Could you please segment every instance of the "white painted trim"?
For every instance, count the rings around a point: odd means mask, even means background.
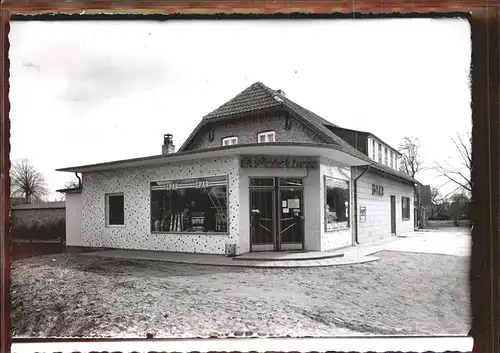
[[[125,200],[124,193],[122,192],[115,192],[113,193],[106,193],[104,194],[105,198],[105,226],[108,228],[124,228],[125,226]],[[123,204],[124,204],[123,208],[124,224],[109,224],[109,199],[110,195],[111,197],[116,196],[123,196]]]

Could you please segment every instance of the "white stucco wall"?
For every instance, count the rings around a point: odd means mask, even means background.
[[[202,160],[179,164],[170,164],[142,167],[95,173],[83,173],[83,181],[82,199],[83,203],[82,222],[82,246],[121,248],[149,250],[220,254],[224,253],[226,243],[236,243],[239,254],[239,242],[238,235],[240,219],[238,211],[239,205],[239,160],[235,157],[227,158]],[[214,235],[201,233],[193,234],[175,234],[171,233],[153,234],[150,228],[150,182],[155,181],[217,176],[228,175],[228,206],[229,234]],[[105,193],[124,193],[124,227],[105,227]]]
[[[319,193],[320,209],[321,247],[321,251],[327,251],[352,245],[353,243],[352,229],[353,225],[353,194],[351,178],[351,167],[342,166],[332,160],[322,158],[320,166],[320,195]],[[325,232],[325,186],[324,175],[344,180],[349,181],[350,195],[350,228],[343,230],[337,230],[329,232]]]
[[[66,199],[65,203],[66,207],[66,246],[82,246],[82,193],[66,193]]]
[[[390,195],[396,196],[396,235],[404,235],[414,231],[414,216],[413,207],[414,198],[412,186],[395,180],[387,178],[368,172],[359,179],[357,183],[358,199],[358,240],[360,244],[364,244],[386,238],[391,236],[391,230]],[[401,196],[410,197],[410,219],[402,221],[402,209]],[[372,195],[372,184],[381,185],[384,187],[384,195],[380,196]],[[359,222],[359,211],[362,206],[366,206],[366,221],[363,223]],[[361,174],[353,168],[353,177]]]

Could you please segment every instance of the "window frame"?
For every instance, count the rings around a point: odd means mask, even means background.
[[[124,193],[122,192],[115,192],[113,193],[105,193],[105,227],[108,228],[121,228],[125,227],[125,202]],[[116,197],[120,195],[123,199],[123,224],[110,224],[110,205],[109,201],[110,197]]]
[[[183,235],[183,234],[190,235],[206,235],[227,236],[230,234],[230,230],[231,222],[229,215],[230,210],[229,187],[229,176],[226,174],[222,175],[214,175],[206,177],[199,177],[176,179],[166,179],[150,180],[149,185],[150,197],[149,208],[150,230],[150,234]],[[152,194],[154,190],[152,188],[152,183],[158,182],[167,183],[176,183],[181,181],[190,180],[194,180],[195,182],[208,180],[209,181],[213,179],[224,179],[226,190],[226,232],[205,231],[207,232],[173,231],[162,230],[158,231],[154,231],[152,227]]]
[[[230,146],[239,144],[238,143],[238,137],[236,136],[226,136],[228,137],[223,137],[221,140],[221,145],[225,147],[226,146]],[[224,144],[225,141],[231,142],[232,141],[235,140],[235,143],[232,143]]]
[[[343,231],[351,229],[351,185],[350,181],[338,178],[327,176],[329,175],[323,175],[324,194],[323,207],[324,213],[323,217],[324,223],[324,233],[332,233],[340,231]],[[327,184],[327,180],[339,181],[347,184],[348,195],[348,210],[347,227],[341,227],[333,229],[328,229],[327,214],[327,191],[328,193]]]
[[[410,212],[411,199],[410,197],[402,196],[401,199],[401,205],[402,205],[401,209],[402,215],[401,214],[402,221],[409,221],[411,218],[411,210]],[[405,217],[404,210],[405,199],[408,203],[408,217]]]
[[[382,164],[383,160],[382,151],[383,153],[382,144],[380,143],[378,143],[378,147],[377,151],[378,153],[377,158],[378,156],[377,161],[378,163]]]
[[[257,143],[271,143],[276,142],[276,131],[274,130],[266,130],[268,131],[263,131],[257,134]],[[273,141],[265,141],[261,142],[260,139],[261,136],[265,136],[266,139],[268,139],[268,135],[269,136],[272,135],[273,137]]]

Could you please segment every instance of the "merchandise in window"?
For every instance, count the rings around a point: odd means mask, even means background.
[[[227,233],[228,229],[227,212],[227,177],[217,177],[215,178],[193,179],[178,181],[164,181],[151,183],[151,226],[152,232],[193,233]]]
[[[349,182],[347,181],[325,176],[324,182],[325,184],[325,231],[332,231],[340,229],[345,229],[349,228],[350,219],[349,215],[350,205],[350,195]]]

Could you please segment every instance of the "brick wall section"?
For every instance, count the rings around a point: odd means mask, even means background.
[[[301,142],[324,143],[326,142],[316,133],[298,121],[292,118],[291,128],[289,130],[285,129],[285,122],[286,112],[274,112],[276,113],[258,114],[253,116],[233,119],[212,123],[211,127],[214,131],[214,137],[213,141],[209,141],[208,131],[208,127],[203,128],[186,148],[186,150],[191,150],[218,147],[222,145],[222,138],[233,136],[238,136],[238,144],[244,144],[257,143],[257,137],[258,133],[266,131],[275,131],[275,136],[276,142]]]
[[[65,208],[52,208],[48,209],[11,209],[12,223],[12,227],[14,228],[38,226],[46,226],[58,223],[59,222],[65,222]]]

